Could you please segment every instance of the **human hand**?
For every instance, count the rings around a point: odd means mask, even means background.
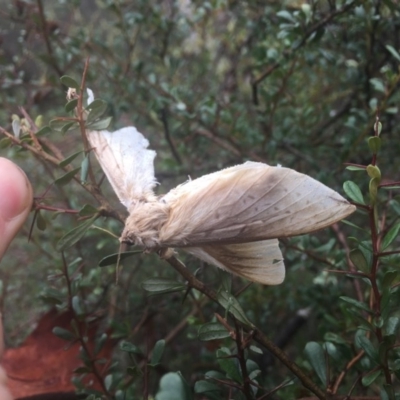
[[[7,248],[28,216],[31,208],[33,197],[32,188],[25,174],[15,164],[8,160],[0,157],[0,261]],[[7,375],[1,366],[0,369],[0,400],[11,400],[12,396],[6,386]],[[3,332],[0,313],[0,359],[3,352]]]

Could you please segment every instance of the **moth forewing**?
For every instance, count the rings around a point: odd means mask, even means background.
[[[208,175],[179,186],[162,198],[170,206],[170,216],[160,231],[159,237],[161,245],[170,246],[196,246],[216,243],[229,244],[250,242],[309,233],[326,227],[344,218],[356,209],[341,196],[321,183],[308,176],[287,168],[273,167],[261,163],[247,162],[247,163]]]

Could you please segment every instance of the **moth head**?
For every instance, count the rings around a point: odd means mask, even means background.
[[[154,250],[160,247],[157,236],[155,236],[153,232],[147,232],[152,234],[146,234],[146,232],[140,232],[129,224],[127,223],[124,229],[120,238],[120,242],[124,244],[130,245],[134,245],[142,247],[149,250]]]

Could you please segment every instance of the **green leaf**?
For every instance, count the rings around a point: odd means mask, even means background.
[[[59,163],[58,165],[63,168],[64,167],[70,164],[76,157],[82,153],[84,152],[82,150],[75,153],[74,153],[60,162]]]
[[[357,184],[351,181],[347,181],[343,183],[343,188],[346,194],[350,199],[359,204],[365,204],[362,193],[360,189]]]
[[[387,232],[382,241],[380,250],[383,251],[395,240],[398,235],[400,228],[400,223],[397,223]]]
[[[400,318],[396,316],[391,316],[393,317],[388,318],[386,325],[385,336],[396,335],[398,330],[400,319]]]
[[[112,374],[108,374],[105,378],[104,381],[105,389],[106,387],[107,391],[110,391],[112,386],[113,381],[113,377]]]
[[[361,334],[356,335],[355,341],[357,346],[358,346],[363,349],[370,359],[377,364],[378,364],[378,354],[371,341],[366,337],[364,333],[359,333]]]
[[[236,358],[232,358],[231,354],[228,348],[223,347],[223,348],[217,350],[217,360],[220,367],[227,375],[231,379],[241,384],[243,381],[242,375]]]
[[[356,267],[358,269],[362,271],[363,272],[368,273],[370,268],[365,257],[364,256],[363,252],[359,249],[352,249],[350,253],[350,259]]]
[[[80,296],[73,296],[72,299],[72,307],[77,316],[85,315],[83,314],[86,312],[84,312],[81,301],[79,297]]]
[[[77,98],[70,100],[65,106],[65,111],[68,112],[72,111],[76,108],[78,103],[78,99]]]
[[[374,372],[373,372],[366,375],[362,378],[362,382],[363,386],[368,386],[372,384],[376,379],[377,378],[381,375],[382,371],[383,370],[379,370]]]
[[[39,136],[43,136],[52,132],[51,128],[49,126],[45,126],[41,128],[34,134],[39,137]]]
[[[95,355],[98,355],[102,349],[108,338],[108,336],[106,333],[102,333],[101,336],[96,338],[95,342],[95,346],[94,351]]]
[[[112,118],[113,117],[107,117],[107,118],[97,121],[87,125],[87,129],[92,130],[103,130],[107,129],[111,122]]]
[[[385,289],[390,288],[393,283],[397,277],[399,272],[398,270],[390,270],[386,272],[382,281],[382,288]]]
[[[161,339],[162,340],[158,340],[155,344],[151,358],[150,365],[155,366],[158,364],[159,364],[165,349],[165,340]]]
[[[381,173],[380,169],[376,166],[372,165],[368,165],[366,169],[366,170],[368,174],[371,178],[377,178],[379,181],[380,183],[381,177]]]
[[[220,290],[217,295],[218,302],[220,303],[222,307],[232,314],[237,320],[249,326],[254,326],[247,318],[240,304],[234,296],[224,290]]]
[[[36,225],[39,230],[44,231],[46,228],[46,221],[40,211],[41,210],[39,210],[36,215]]]
[[[60,177],[56,179],[54,183],[59,186],[62,186],[69,183],[75,176],[81,168],[82,167],[78,167],[66,173]]]
[[[400,55],[391,45],[387,45],[385,46],[388,51],[396,58],[396,60],[400,62]]]
[[[365,171],[365,168],[364,167],[352,166],[347,166],[346,169],[352,171]]]
[[[381,140],[379,137],[375,136],[368,138],[368,145],[373,154],[377,154],[381,147]]]
[[[62,130],[66,124],[67,125],[69,126],[75,122],[73,121],[72,121],[64,119],[52,119],[49,124],[51,129],[57,131],[62,131]]]
[[[378,188],[380,183],[380,178],[375,178],[377,177],[370,179],[369,188],[369,192],[371,200],[371,205],[375,205],[377,201]]]
[[[82,184],[84,184],[87,182],[87,178],[89,165],[89,157],[87,153],[81,163],[81,175],[80,179]]]
[[[305,353],[311,365],[321,381],[324,387],[328,386],[327,385],[327,373],[326,366],[325,353],[322,347],[319,343],[315,342],[308,342],[305,347]]]
[[[77,127],[77,123],[75,122],[70,122],[68,123],[63,126],[62,126],[60,130],[62,134],[64,134],[73,127]]]
[[[85,204],[80,210],[78,215],[82,217],[89,216],[93,215],[94,214],[98,213],[98,209],[89,204]]]
[[[227,330],[222,324],[215,322],[212,322],[204,324],[199,328],[198,335],[199,340],[204,341],[216,340],[225,338],[230,336],[230,334]]]
[[[104,101],[100,99],[96,99],[86,108],[90,111],[87,117],[87,124],[89,124],[99,118],[103,115],[107,107],[107,103]]]
[[[75,340],[75,335],[71,332],[63,328],[59,327],[54,327],[52,330],[53,334],[62,339],[67,341],[71,341]]]
[[[91,218],[87,220],[70,231],[63,236],[58,242],[56,246],[56,251],[63,251],[69,248],[79,241],[83,237],[87,231],[92,226],[93,222],[97,219],[99,215],[97,214]]]
[[[79,84],[71,77],[67,75],[65,75],[61,77],[60,80],[63,85],[69,88],[79,89]]]
[[[373,313],[372,312],[369,307],[365,304],[352,298],[345,296],[341,296],[340,299],[348,303],[357,308],[367,312],[369,313]]]
[[[169,372],[162,377],[160,381],[160,389],[156,395],[155,400],[191,400],[194,398],[191,394],[187,384],[180,373],[173,372]]]
[[[392,186],[383,186],[380,188],[387,190],[396,190],[400,189],[400,185],[394,185]]]
[[[122,341],[119,345],[119,348],[123,351],[134,354],[143,355],[143,352],[135,345],[131,343],[126,341]]]
[[[252,345],[251,346],[250,344],[249,349],[255,353],[259,354],[263,354],[263,352],[259,347]]]
[[[118,256],[120,256],[120,262],[134,255],[135,255],[139,254],[143,252],[142,250],[137,250],[135,251],[131,251],[119,253],[115,253],[107,256],[102,259],[101,260],[98,265],[100,266],[98,267],[103,267],[116,264],[118,260]]]
[[[145,290],[151,292],[154,294],[170,293],[180,291],[186,290],[187,286],[184,284],[175,280],[168,278],[163,278],[154,278],[144,281],[141,286]]]
[[[194,390],[195,393],[198,394],[210,392],[219,392],[220,390],[219,386],[213,383],[204,380],[200,380],[195,383]]]

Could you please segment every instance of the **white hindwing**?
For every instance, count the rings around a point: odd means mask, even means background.
[[[268,285],[276,285],[283,282],[285,275],[285,271],[282,254],[279,248],[279,244],[277,239],[263,241],[228,245],[211,245],[199,247],[191,247],[183,249],[206,262],[214,265],[234,274],[255,282]]]
[[[90,144],[103,170],[120,200],[128,209],[135,201],[140,200],[144,201],[154,198],[153,189],[156,184],[154,173],[154,163],[155,151],[147,149],[149,142],[144,136],[133,127],[126,127],[114,132],[102,131],[87,131],[87,136]]]

